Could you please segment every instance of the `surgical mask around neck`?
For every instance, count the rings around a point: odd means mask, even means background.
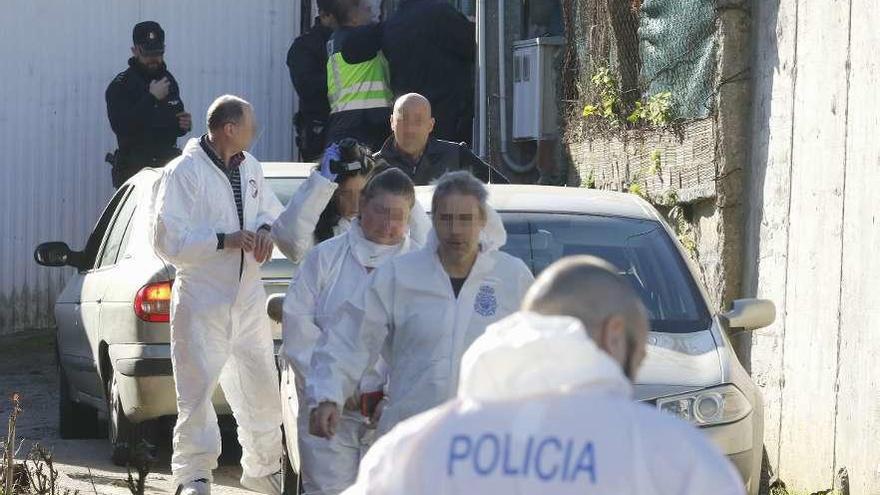
[[[407,239],[397,244],[391,245],[385,245],[376,243],[371,241],[365,237],[358,221],[357,220],[352,223],[350,231],[352,252],[356,259],[364,266],[368,268],[374,268],[380,265],[390,257],[400,253],[404,246],[406,245]]]

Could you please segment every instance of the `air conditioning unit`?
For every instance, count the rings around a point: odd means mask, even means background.
[[[564,44],[563,38],[557,36],[518,41],[513,43],[513,124],[512,135],[514,140],[542,140],[558,137],[557,106],[557,72],[554,62],[556,53]]]

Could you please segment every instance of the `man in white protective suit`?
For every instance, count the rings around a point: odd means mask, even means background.
[[[461,382],[456,399],[402,423],[375,443],[361,464],[358,482],[344,494],[398,495],[536,493],[547,495],[583,493],[657,495],[745,494],[744,485],[730,462],[692,425],[633,400],[631,381],[644,356],[648,329],[645,309],[635,292],[610,264],[591,256],[564,258],[543,272],[525,298],[522,311],[496,323],[469,348],[462,361]]]
[[[369,178],[360,196],[359,216],[345,233],[321,243],[309,252],[288,289],[283,308],[283,354],[295,371],[296,389],[294,394],[286,393],[290,401],[285,426],[290,435],[296,429],[299,450],[300,474],[305,495],[336,495],[355,482],[360,459],[371,443],[373,430],[369,420],[375,400],[381,397],[385,381],[384,366],[368,371],[360,381],[357,393],[346,402],[336,435],[331,440],[309,435],[309,410],[304,387],[308,381],[313,349],[345,301],[361,292],[370,272],[394,257],[422,247],[408,235],[409,215],[416,200],[414,187],[408,176],[398,169],[387,169]]]
[[[314,353],[307,389],[312,408],[312,433],[331,438],[336,431],[341,407],[353,393],[364,371],[382,355],[389,367],[389,385],[378,423],[378,435],[385,433],[400,421],[431,408],[455,396],[458,385],[458,372],[461,356],[474,340],[491,324],[517,310],[523,296],[533,280],[531,273],[521,260],[497,250],[507,240],[504,234],[485,235],[490,214],[485,186],[468,171],[446,173],[436,184],[432,202],[433,230],[424,249],[393,258],[375,270],[362,296],[349,301],[340,308],[338,319]]]
[[[177,396],[178,418],[174,430],[172,466],[173,484],[182,495],[207,495],[221,449],[221,438],[211,398],[219,382],[236,419],[242,451],[242,485],[261,493],[280,493],[281,409],[278,380],[260,267],[272,255],[271,226],[282,208],[263,176],[260,163],[246,151],[253,141],[256,125],[252,106],[242,99],[227,95],[214,100],[207,113],[208,134],[188,142],[181,156],[167,165],[155,189],[153,243],[158,254],[176,268],[171,309],[171,356]]]

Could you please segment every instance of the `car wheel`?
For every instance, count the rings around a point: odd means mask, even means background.
[[[70,385],[63,368],[59,364],[57,368],[59,380],[58,401],[59,423],[58,421],[59,436],[63,439],[76,439],[97,438],[99,431],[99,420],[97,410],[86,405],[73,401],[70,395]]]
[[[108,437],[111,447],[111,458],[114,465],[124,467],[134,462],[137,449],[145,448],[150,451],[153,447],[149,443],[151,429],[154,422],[148,421],[140,423],[133,423],[126,417],[121,403],[117,375],[114,370],[111,376],[108,392]],[[154,454],[151,452],[142,452],[140,457]],[[147,442],[146,447],[141,442]]]
[[[766,495],[770,494],[771,479],[773,476],[766,448],[766,445],[762,449],[762,457],[757,486],[751,491],[750,495]]]

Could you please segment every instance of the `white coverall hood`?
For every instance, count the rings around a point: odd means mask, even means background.
[[[619,365],[594,345],[579,321],[569,318],[517,313],[494,325],[475,341],[462,360],[461,389],[457,398],[402,423],[375,443],[361,464],[357,482],[343,494],[356,495],[543,493],[570,495],[589,493],[610,493],[626,495],[703,494],[744,495],[744,486],[732,465],[695,427],[646,405],[631,401],[631,388]]]
[[[514,399],[547,392],[562,392],[584,386],[608,388],[628,397],[632,397],[632,385],[622,372],[620,365],[611,359],[609,355],[598,348],[578,319],[565,316],[547,316],[526,312],[518,312],[493,325],[471,345],[462,358],[461,378],[458,394],[459,398],[477,400],[495,400]],[[553,356],[552,360],[542,357]]]
[[[486,208],[486,224],[480,234],[480,241],[481,251],[487,252],[492,251],[497,251],[507,243],[507,234],[501,218],[495,209],[487,205]],[[436,249],[439,243],[436,232],[432,227],[427,234],[427,238],[424,247]]]

